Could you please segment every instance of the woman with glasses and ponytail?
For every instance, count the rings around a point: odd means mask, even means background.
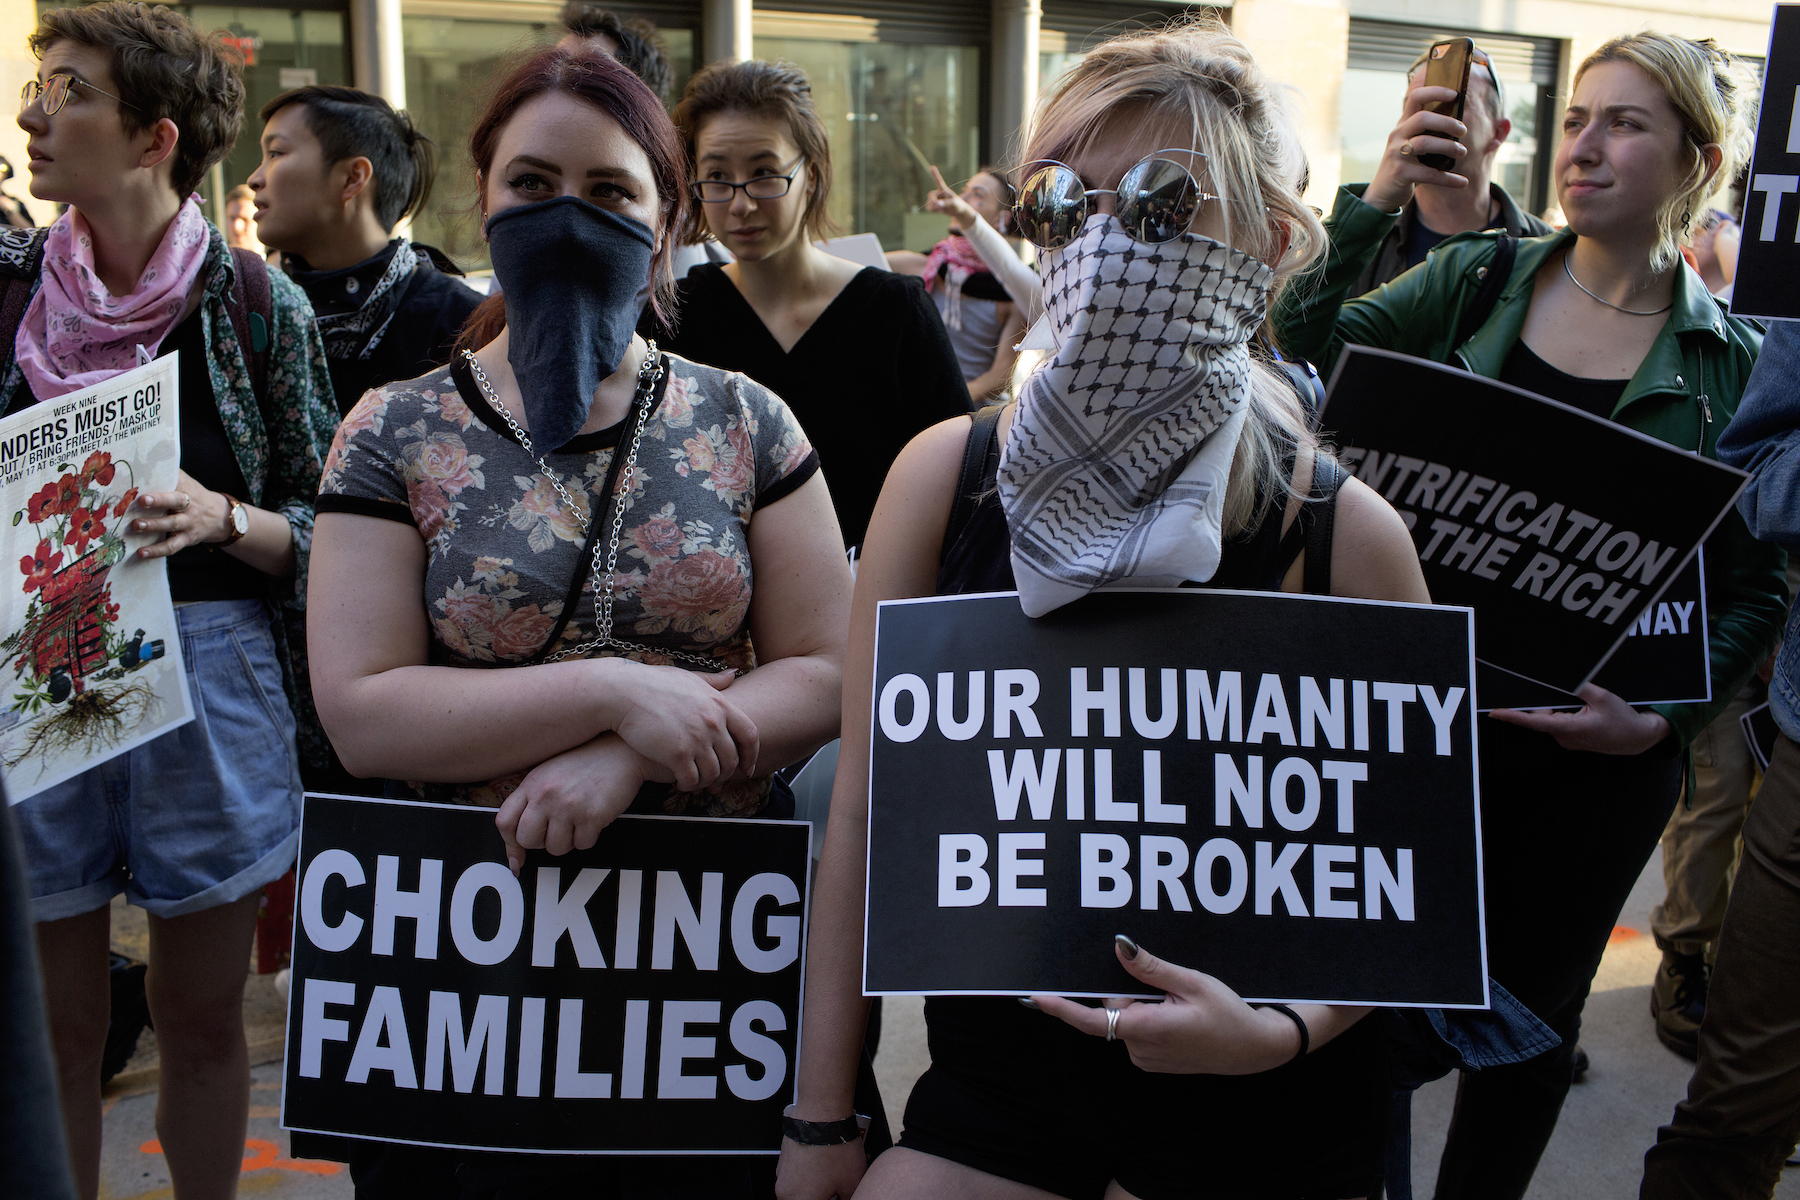
[[[1447,239],[1423,263],[1369,294],[1344,300],[1398,218],[1365,205],[1333,214],[1330,250],[1316,276],[1289,290],[1277,316],[1282,344],[1328,368],[1347,342],[1375,346],[1457,366],[1577,407],[1688,451],[1714,457],[1720,432],[1735,411],[1762,342],[1757,328],[1730,315],[1680,255],[1680,242],[1709,199],[1735,177],[1749,150],[1754,92],[1743,66],[1713,43],[1646,31],[1614,39],[1589,55],[1576,72],[1553,166],[1557,198],[1569,225],[1553,235],[1520,239],[1490,231]],[[1598,686],[1579,689],[1585,707],[1573,712],[1495,712],[1479,726],[1487,950],[1491,975],[1561,1037],[1560,1047],[1531,1060],[1464,1075],[1437,1180],[1438,1200],[1524,1196],[1570,1087],[1582,1008],[1614,923],[1673,810],[1687,774],[1687,747],[1738,693],[1779,637],[1787,598],[1780,549],[1754,541],[1737,510],[1728,511],[1705,548],[1712,703],[1634,707]],[[1414,90],[1391,146],[1411,183],[1466,188],[1465,178],[1424,165],[1422,155],[1464,156],[1464,125],[1421,106],[1454,95],[1447,88]],[[1482,285],[1496,269],[1507,277],[1481,310]]]
[[[826,208],[833,178],[829,147],[805,74],[790,64],[750,61],[710,65],[692,77],[673,115],[688,150],[699,222],[736,257],[734,263],[695,266],[678,286],[679,322],[660,325],[648,314],[643,328],[678,355],[748,376],[784,397],[820,454],[846,547],[859,546],[885,475],[907,441],[931,424],[972,409],[956,353],[921,280],[838,259],[813,245],[830,227]]]
[[[910,444],[890,473],[870,526],[853,601],[839,769],[813,907],[797,1100],[786,1121],[777,1194],[786,1200],[955,1197],[1173,1200],[1203,1194],[1279,1200],[1364,1198],[1378,1188],[1392,1096],[1383,1033],[1365,1007],[1250,1007],[1224,981],[1163,960],[1129,940],[1066,947],[1069,955],[1112,956],[1165,1001],[1088,1007],[1063,998],[931,997],[925,1007],[932,1063],[908,1100],[902,1141],[864,1170],[851,1107],[859,1041],[873,639],[877,606],[883,599],[1017,590],[1026,615],[1044,615],[1098,587],[1145,582],[1423,602],[1428,598],[1406,528],[1385,501],[1343,473],[1311,435],[1293,388],[1249,350],[1273,294],[1324,251],[1323,229],[1288,181],[1301,177],[1298,142],[1274,87],[1230,34],[1198,23],[1120,38],[1094,49],[1045,99],[1027,135],[1015,227],[1038,245],[1054,355],[1023,383],[1017,404],[938,424]],[[1119,392],[1096,405],[1095,367]]]

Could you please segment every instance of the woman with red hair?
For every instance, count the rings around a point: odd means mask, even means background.
[[[685,213],[686,167],[674,128],[647,86],[612,59],[549,48],[504,77],[471,136],[484,230],[503,292],[476,311],[452,365],[366,394],[341,426],[325,468],[313,570],[312,670],[321,718],[351,772],[408,781],[419,798],[492,806],[515,871],[526,849],[586,849],[620,813],[788,817],[793,796],[770,775],[835,736],[850,579],[817,457],[784,402],[751,380],[664,354],[634,333],[641,289],[668,304],[673,231]],[[353,1163],[360,1196],[529,1194],[748,1195],[749,1169],[744,1159],[501,1156],[374,1146]]]

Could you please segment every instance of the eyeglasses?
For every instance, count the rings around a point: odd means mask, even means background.
[[[1177,153],[1205,160],[1205,154],[1177,147],[1154,152],[1125,172],[1117,189],[1086,189],[1075,169],[1054,160],[1040,160],[1042,165],[1027,177],[1013,211],[1016,230],[1042,250],[1058,250],[1076,237],[1090,215],[1089,197],[1103,193],[1117,196],[1115,214],[1128,233],[1146,243],[1166,243],[1185,233],[1206,201],[1217,201],[1221,197],[1201,190],[1193,174],[1184,166],[1160,155]]]
[[[732,201],[740,188],[750,199],[765,200],[779,198],[788,194],[804,160],[804,155],[793,162],[787,174],[773,174],[755,177],[742,183],[723,180],[702,180],[691,184],[693,196],[703,203],[722,203]]]
[[[137,111],[141,111],[138,107],[87,82],[66,73],[58,73],[50,76],[47,81],[41,83],[35,79],[28,80],[21,91],[21,113],[42,97],[42,109],[46,116],[55,115],[66,103],[71,86],[77,85],[102,96],[113,99],[122,106]]]

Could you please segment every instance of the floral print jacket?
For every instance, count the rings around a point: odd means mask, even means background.
[[[304,607],[314,516],[313,502],[337,418],[322,341],[309,299],[284,273],[270,268],[270,339],[266,395],[259,405],[245,353],[238,341],[226,299],[237,269],[218,228],[209,225],[203,276],[202,326],[215,402],[248,488],[247,503],[282,514],[291,526],[297,557],[293,580],[271,580],[270,601],[280,619],[272,621],[286,691],[297,721],[298,751],[306,767],[323,767],[329,760],[328,744],[313,708],[305,653]],[[42,230],[0,230],[0,269],[15,275],[32,259],[32,244]],[[6,412],[27,388],[12,343],[0,344],[0,413]],[[32,279],[33,294],[42,276]]]
[[[232,326],[226,297],[237,268],[218,229],[209,225],[202,320],[210,375],[217,406],[249,489],[248,504],[283,514],[293,530],[297,564],[292,588],[283,587],[279,598],[295,609],[303,608],[314,514],[313,501],[336,421],[335,407],[321,339],[308,298],[285,274],[271,268],[271,340],[266,401],[259,405],[244,354]],[[0,346],[0,412],[6,411],[26,386],[11,344]]]
[[[426,376],[368,392],[343,422],[327,461],[317,510],[378,517],[412,525],[427,546],[423,606],[431,624],[430,664],[476,669],[523,665],[596,637],[595,596],[587,529],[478,390],[464,362]],[[613,490],[627,504],[614,571],[614,636],[642,647],[630,656],[648,663],[671,663],[670,651],[715,660],[720,668],[749,669],[757,663],[747,623],[754,580],[747,535],[756,510],[794,491],[818,469],[818,458],[783,400],[748,378],[667,355],[665,382],[646,423],[629,484],[618,471]],[[606,493],[620,439],[630,442],[629,420],[609,429],[580,436],[543,460],[596,521],[610,531],[614,508]],[[639,797],[638,809],[745,816],[763,806],[766,780],[717,797],[678,793],[656,784]],[[427,799],[497,805],[519,780],[421,787]]]

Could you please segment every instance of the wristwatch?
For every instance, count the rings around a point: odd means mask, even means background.
[[[230,528],[228,535],[219,545],[223,547],[229,547],[244,537],[249,530],[248,508],[234,497],[228,494],[222,493],[229,502],[228,524]]]

